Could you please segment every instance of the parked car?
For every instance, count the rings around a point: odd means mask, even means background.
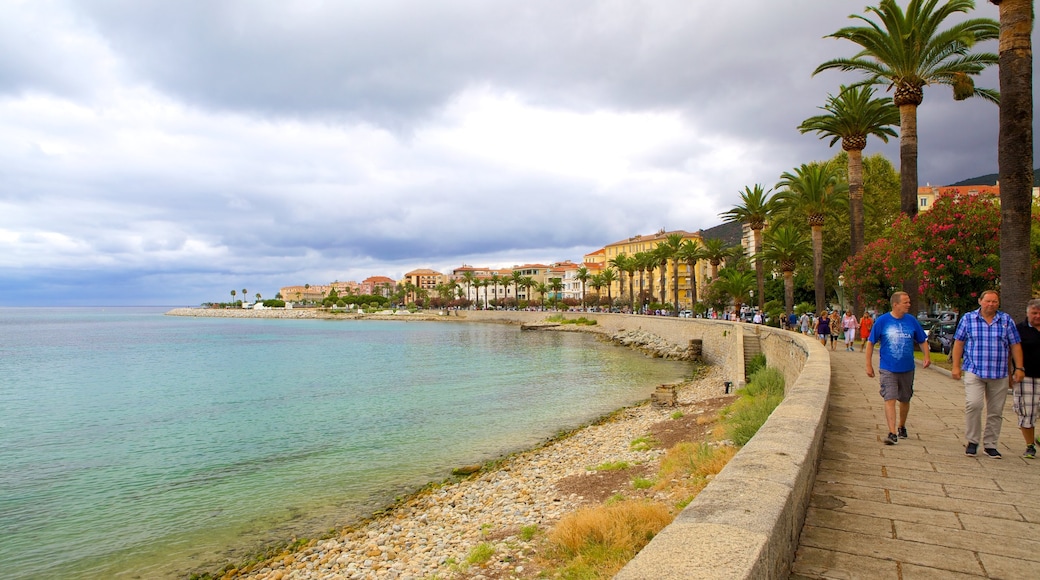
[[[958,324],[950,322],[940,322],[933,325],[928,334],[927,342],[931,351],[936,352],[940,352],[947,355],[951,353],[953,342],[953,336]]]

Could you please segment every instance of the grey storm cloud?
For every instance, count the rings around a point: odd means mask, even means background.
[[[862,1],[760,0],[740,3],[616,0],[502,2],[481,0],[273,1],[41,0],[0,5],[0,258],[0,304],[102,301],[113,303],[194,303],[225,298],[225,287],[253,287],[270,296],[284,285],[402,274],[415,267],[451,268],[465,262],[497,267],[533,261],[573,260],[613,240],[662,228],[695,230],[715,226],[746,184],[773,185],[784,170],[840,151],[795,128],[853,75],[829,71],[812,78],[811,71],[824,60],[855,52],[849,42],[823,38],[863,11]],[[997,107],[976,99],[954,104],[946,87],[927,88],[920,112],[920,182],[948,182],[996,171]],[[870,140],[866,153],[882,152],[898,166],[898,144]],[[980,1],[974,16],[996,17],[996,8]],[[997,87],[994,69],[979,84]]]

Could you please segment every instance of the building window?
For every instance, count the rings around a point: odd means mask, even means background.
[[[921,199],[920,197],[920,207],[927,207],[927,198],[922,197]]]

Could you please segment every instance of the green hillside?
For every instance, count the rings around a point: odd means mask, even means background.
[[[994,173],[971,178],[954,183],[949,186],[953,186],[987,185],[991,186],[996,185],[998,178],[998,174]],[[1034,170],[1034,187],[1040,186],[1040,168]]]

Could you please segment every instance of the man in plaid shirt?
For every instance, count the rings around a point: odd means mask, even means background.
[[[990,457],[996,459],[1003,458],[997,447],[1000,434],[1004,407],[1008,390],[1009,352],[1014,362],[1013,382],[1021,382],[1024,376],[1023,359],[1020,335],[1011,316],[998,310],[1000,297],[996,291],[988,290],[983,292],[979,299],[980,308],[965,314],[961,319],[954,334],[954,343],[951,354],[953,378],[959,380],[963,375],[966,397],[966,455],[976,456],[981,435],[984,451]],[[985,432],[980,434],[983,406],[986,410]]]

